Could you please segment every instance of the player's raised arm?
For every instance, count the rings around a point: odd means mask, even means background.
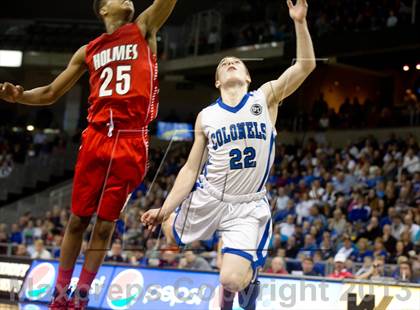
[[[22,86],[16,85],[18,86],[8,83],[0,84],[0,99],[13,103],[18,103],[35,106],[44,106],[53,104],[55,102],[69,90],[73,87],[87,69],[85,62],[85,46],[83,46],[74,54],[67,67],[51,84],[33,89],[25,91]]]
[[[207,148],[206,150],[207,140],[202,130],[201,121],[201,112],[197,118],[195,126],[195,139],[188,158],[185,164],[178,174],[173,187],[166,199],[161,209],[154,209],[150,210],[143,215],[140,221],[149,226],[154,226],[163,221],[181,204],[191,191],[204,164],[205,160],[202,159],[207,157]]]
[[[298,88],[315,68],[316,66],[315,55],[311,37],[308,28],[306,20],[308,5],[306,0],[298,0],[294,6],[293,1],[289,0],[287,1],[290,17],[294,20],[297,43],[297,56],[294,64],[290,67],[276,80],[271,81],[263,85],[261,88],[265,94],[269,105],[277,107],[280,102],[298,89]]]
[[[139,16],[136,21],[136,22],[143,31],[144,34],[150,33],[152,34],[156,34],[158,30],[162,27],[172,12],[176,4],[177,0],[154,0],[153,4],[142,13]]]

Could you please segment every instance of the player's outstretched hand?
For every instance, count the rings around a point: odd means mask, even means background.
[[[14,85],[10,83],[6,82],[4,83],[0,83],[0,99],[11,103],[16,103],[22,95],[24,90],[22,86],[18,85]]]
[[[164,213],[161,208],[159,209],[152,209],[143,214],[140,220],[147,228],[148,229],[152,231],[155,229],[158,224],[162,223],[165,219]]]
[[[308,8],[308,4],[306,0],[296,0],[296,4],[294,5],[292,0],[287,0],[287,2],[289,9],[289,14],[292,19],[297,22],[301,23],[305,21],[307,14]]]

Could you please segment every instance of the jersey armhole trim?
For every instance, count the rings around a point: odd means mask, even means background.
[[[275,126],[276,125],[272,123],[269,111],[269,107],[267,101],[267,99],[260,86],[254,93],[259,95],[257,96],[260,97],[262,101],[263,100],[266,113],[266,115],[273,131],[274,135],[277,136],[277,131]]]
[[[150,48],[149,43],[147,40],[145,34],[144,36],[140,28],[140,27],[137,23],[133,22],[134,23],[130,23],[134,25],[137,30],[139,34],[139,35],[144,42],[145,44],[149,50],[152,56],[156,58],[154,59],[157,59],[157,54],[153,53],[152,49]]]

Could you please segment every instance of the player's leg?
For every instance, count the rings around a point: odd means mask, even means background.
[[[264,263],[271,234],[270,208],[266,204],[266,200],[261,201],[238,205],[225,217],[225,221],[221,228],[223,231],[222,238],[223,242],[222,249],[222,266],[220,278],[223,287],[224,297],[222,306],[223,310],[228,310],[232,309],[232,302],[224,300],[229,296],[229,292],[234,293],[239,292],[239,303],[242,308],[248,310],[254,310],[259,293],[259,282],[257,278],[257,268],[261,267]]]
[[[86,254],[83,267],[71,304],[82,309],[88,304],[87,296],[92,283],[99,269],[102,264],[109,246],[115,227],[115,223],[119,218],[128,196],[142,181],[146,170],[146,146],[142,137],[126,137],[120,138],[116,137],[107,139],[102,147],[105,151],[109,161],[106,166],[104,185],[100,195],[97,210],[97,219]]]
[[[114,231],[115,226],[115,222],[101,219],[102,218],[97,218],[92,234],[92,236],[85,255],[85,260],[76,290],[76,294],[82,299],[86,299],[91,285],[106,255],[107,250],[109,249],[110,241]]]
[[[248,285],[251,280],[253,275],[253,271],[250,260],[239,255],[235,254],[228,253],[224,253],[223,255],[221,271],[220,272],[220,282],[224,288],[231,292],[239,292],[244,289]]]
[[[82,137],[82,142],[75,170],[75,174],[73,183],[72,204],[72,214],[66,229],[61,247],[59,270],[55,287],[54,298],[50,305],[51,309],[67,309],[67,292],[72,276],[75,263],[79,255],[84,233],[89,224],[91,216],[94,214],[101,188],[101,183],[105,176],[97,160],[97,150],[95,147],[95,138],[93,133],[85,131]]]

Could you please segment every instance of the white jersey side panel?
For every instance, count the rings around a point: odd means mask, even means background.
[[[202,111],[201,117],[203,130],[208,140],[208,151],[209,157],[202,174],[213,187],[221,192],[233,195],[241,195],[259,192],[265,189],[265,184],[268,178],[271,167],[274,161],[275,143],[276,132],[271,123],[265,96],[261,90],[257,90],[246,95],[236,107],[231,107],[224,104],[220,98],[213,104]]]

